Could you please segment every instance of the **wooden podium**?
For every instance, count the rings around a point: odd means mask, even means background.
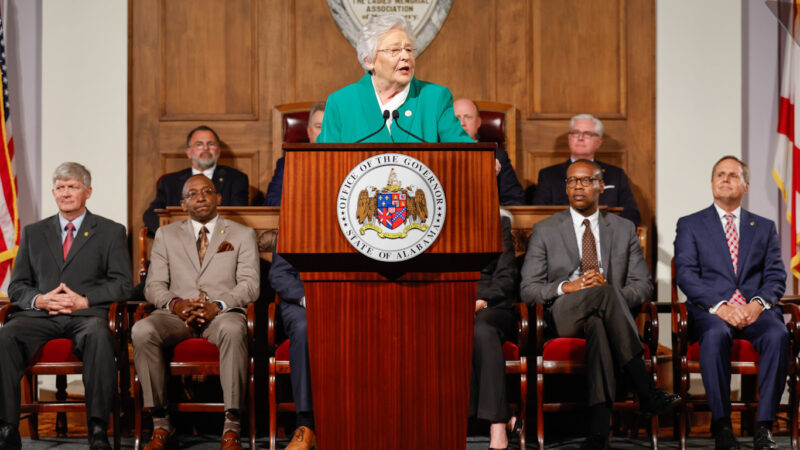
[[[285,144],[286,156],[278,251],[301,272],[305,287],[313,400],[318,446],[321,450],[344,449],[464,449],[466,445],[474,309],[479,271],[503,250],[494,165],[494,144]],[[366,159],[384,153],[400,153],[420,160],[436,174],[444,189],[447,205],[446,217],[439,238],[423,253],[407,261],[392,263],[376,261],[359,253],[344,237],[337,220],[337,197],[341,184],[353,168]]]

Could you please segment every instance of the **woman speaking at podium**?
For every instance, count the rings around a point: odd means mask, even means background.
[[[409,22],[403,17],[396,14],[372,17],[363,27],[357,45],[358,60],[367,73],[356,83],[334,92],[328,99],[321,133],[317,139],[318,143],[388,142],[404,143],[474,142],[464,131],[453,112],[452,95],[446,87],[415,79],[415,37]]]

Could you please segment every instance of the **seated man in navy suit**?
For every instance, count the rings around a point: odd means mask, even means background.
[[[267,190],[267,194],[265,198],[264,206],[280,206],[281,201],[283,177],[284,171],[285,158],[283,155],[276,163],[276,167],[274,173]],[[313,104],[310,110],[308,124],[306,129],[310,143],[314,144],[321,131],[322,123],[324,116],[325,102]]]
[[[149,206],[143,215],[143,224],[154,234],[159,225],[159,220],[155,210],[164,208],[168,206],[180,206],[182,198],[182,191],[184,183],[193,175],[203,174],[213,181],[217,192],[222,196],[221,206],[247,206],[249,197],[249,181],[247,175],[233,168],[217,164],[221,151],[220,139],[215,131],[209,127],[202,125],[190,131],[187,137],[186,146],[186,153],[193,167],[162,176],[158,181],[156,197]]]
[[[730,349],[734,339],[745,339],[751,342],[760,355],[758,382],[759,389],[758,424],[754,437],[754,449],[777,449],[771,430],[786,380],[789,351],[789,337],[780,309],[775,307],[785,291],[786,274],[774,222],[742,209],[742,199],[749,186],[749,168],[735,156],[724,156],[713,166],[711,182],[714,205],[678,220],[674,246],[677,283],[686,296],[691,332],[700,343],[700,367],[707,398],[712,412],[712,428],[718,449],[740,449],[732,430],[730,416]]]
[[[629,184],[627,176],[621,168],[595,160],[595,155],[603,140],[603,125],[601,121],[589,114],[579,114],[571,118],[568,136],[568,144],[571,152],[570,159],[562,163],[541,169],[538,176],[538,183],[534,192],[532,203],[536,205],[565,205],[569,204],[566,194],[566,172],[571,162],[581,159],[594,160],[602,167],[605,184],[605,189],[599,200],[600,205],[614,207],[624,207],[620,215],[639,225],[641,221],[639,210]]]
[[[497,184],[498,192],[501,205],[520,205],[524,204],[524,192],[520,184],[513,168],[506,150],[502,147],[498,147],[495,157]],[[477,142],[481,142],[478,133],[481,123],[481,118],[477,107],[472,100],[465,98],[460,98],[453,102],[454,113],[460,121],[462,127],[469,136]]]

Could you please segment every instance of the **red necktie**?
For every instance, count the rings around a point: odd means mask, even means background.
[[[67,233],[63,243],[63,259],[66,260],[72,245],[74,241],[73,231],[75,228],[72,222],[70,222],[66,225],[65,229]]]
[[[738,267],[738,260],[739,240],[738,233],[735,227],[734,222],[735,215],[728,213],[722,217],[726,219],[725,232],[726,238],[729,249],[734,272],[737,273]],[[733,304],[741,305],[745,304],[746,300],[739,290],[737,288],[730,300]]]

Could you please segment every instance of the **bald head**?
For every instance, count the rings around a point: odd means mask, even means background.
[[[477,140],[478,130],[481,124],[481,119],[476,105],[472,100],[465,98],[459,98],[453,102],[453,106],[455,115],[460,121],[462,127],[465,131],[473,140]]]

